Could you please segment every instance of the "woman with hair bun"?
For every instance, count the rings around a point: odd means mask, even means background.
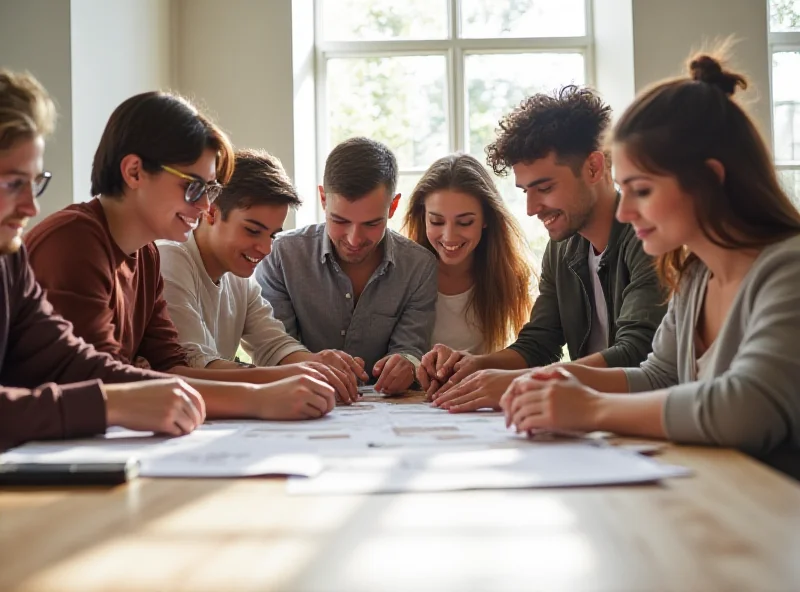
[[[569,364],[536,370],[516,380],[501,399],[508,422],[521,432],[534,429],[607,430],[620,434],[669,439],[676,442],[736,447],[795,475],[800,473],[800,362],[792,352],[800,327],[800,215],[780,186],[769,151],[756,126],[734,98],[736,90],[748,88],[745,76],[725,69],[717,58],[703,54],[691,59],[688,76],[661,82],[638,96],[617,124],[613,136],[613,160],[622,194],[616,217],[634,226],[646,252],[656,257],[659,275],[672,294],[668,312],[654,338],[652,355],[636,369],[597,369]]]

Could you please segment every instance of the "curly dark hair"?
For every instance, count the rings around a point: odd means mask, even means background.
[[[503,117],[499,123],[497,139],[486,148],[487,162],[495,173],[502,176],[507,174],[509,168],[520,162],[531,162],[545,157],[554,151],[559,163],[569,163],[577,173],[580,166],[591,153],[600,149],[603,136],[610,123],[612,109],[589,88],[567,85],[552,94],[539,93],[525,99],[515,110]]]

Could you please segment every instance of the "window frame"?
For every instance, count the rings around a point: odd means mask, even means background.
[[[436,55],[445,57],[447,121],[448,129],[448,153],[467,150],[468,120],[466,109],[465,65],[468,55],[530,53],[580,53],[584,58],[584,78],[587,85],[594,86],[596,74],[594,49],[593,0],[584,0],[585,36],[571,37],[468,38],[461,37],[461,0],[447,0],[447,39],[356,41],[325,41],[323,34],[322,0],[314,0],[316,123],[316,160],[320,183],[326,157],[330,149],[327,101],[327,63],[329,59],[350,58],[412,56]],[[423,174],[425,168],[406,168],[401,165],[398,175]],[[321,220],[320,204],[315,200],[314,219]]]
[[[770,106],[773,125],[772,131],[771,129],[773,154],[775,154],[776,149],[775,116],[775,101],[773,95],[773,57],[775,53],[790,52],[795,52],[800,53],[800,31],[778,32],[773,32],[771,28],[771,20],[772,14],[771,9],[770,0],[765,0],[767,5],[767,17],[769,56],[770,91],[771,102]],[[788,161],[780,161],[775,158],[775,167],[779,172],[786,171],[795,171],[795,174],[800,174],[800,160]],[[800,195],[795,198],[800,200]]]

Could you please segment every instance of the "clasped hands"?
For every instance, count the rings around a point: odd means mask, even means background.
[[[513,426],[518,433],[539,429],[553,429],[575,431],[591,431],[596,423],[597,403],[601,397],[597,392],[581,383],[573,374],[558,365],[522,370],[481,369],[479,357],[438,345],[422,358],[417,377],[432,405],[454,412],[474,411],[484,407],[504,411],[507,426]]]

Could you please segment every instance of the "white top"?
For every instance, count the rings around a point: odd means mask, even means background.
[[[594,304],[592,308],[592,314],[591,331],[589,336],[588,353],[591,354],[605,350],[609,347],[608,338],[608,316],[607,305],[598,273],[600,263],[603,253],[596,255],[594,247],[589,243],[589,258],[588,260],[593,284]]]
[[[484,338],[471,308],[467,310],[473,290],[472,286],[469,290],[460,294],[452,295],[446,295],[439,292],[436,305],[436,319],[434,327],[432,340],[433,344],[441,343],[453,349],[467,351],[474,354],[485,353]]]
[[[710,372],[710,362],[716,350],[717,339],[716,338],[709,348],[700,356],[696,359],[696,380],[700,381],[709,380],[713,378]],[[698,336],[696,336],[695,349],[700,341]]]
[[[262,298],[260,288],[253,277],[242,278],[226,272],[216,285],[206,271],[192,232],[185,243],[160,240],[156,242],[161,257],[161,270],[164,280],[164,296],[168,304],[168,312],[178,331],[182,345],[187,351],[190,366],[200,368],[217,359],[233,360],[240,344],[257,366],[276,366],[285,356],[297,351],[308,351],[304,346],[287,334],[283,324],[273,316],[272,306]]]

